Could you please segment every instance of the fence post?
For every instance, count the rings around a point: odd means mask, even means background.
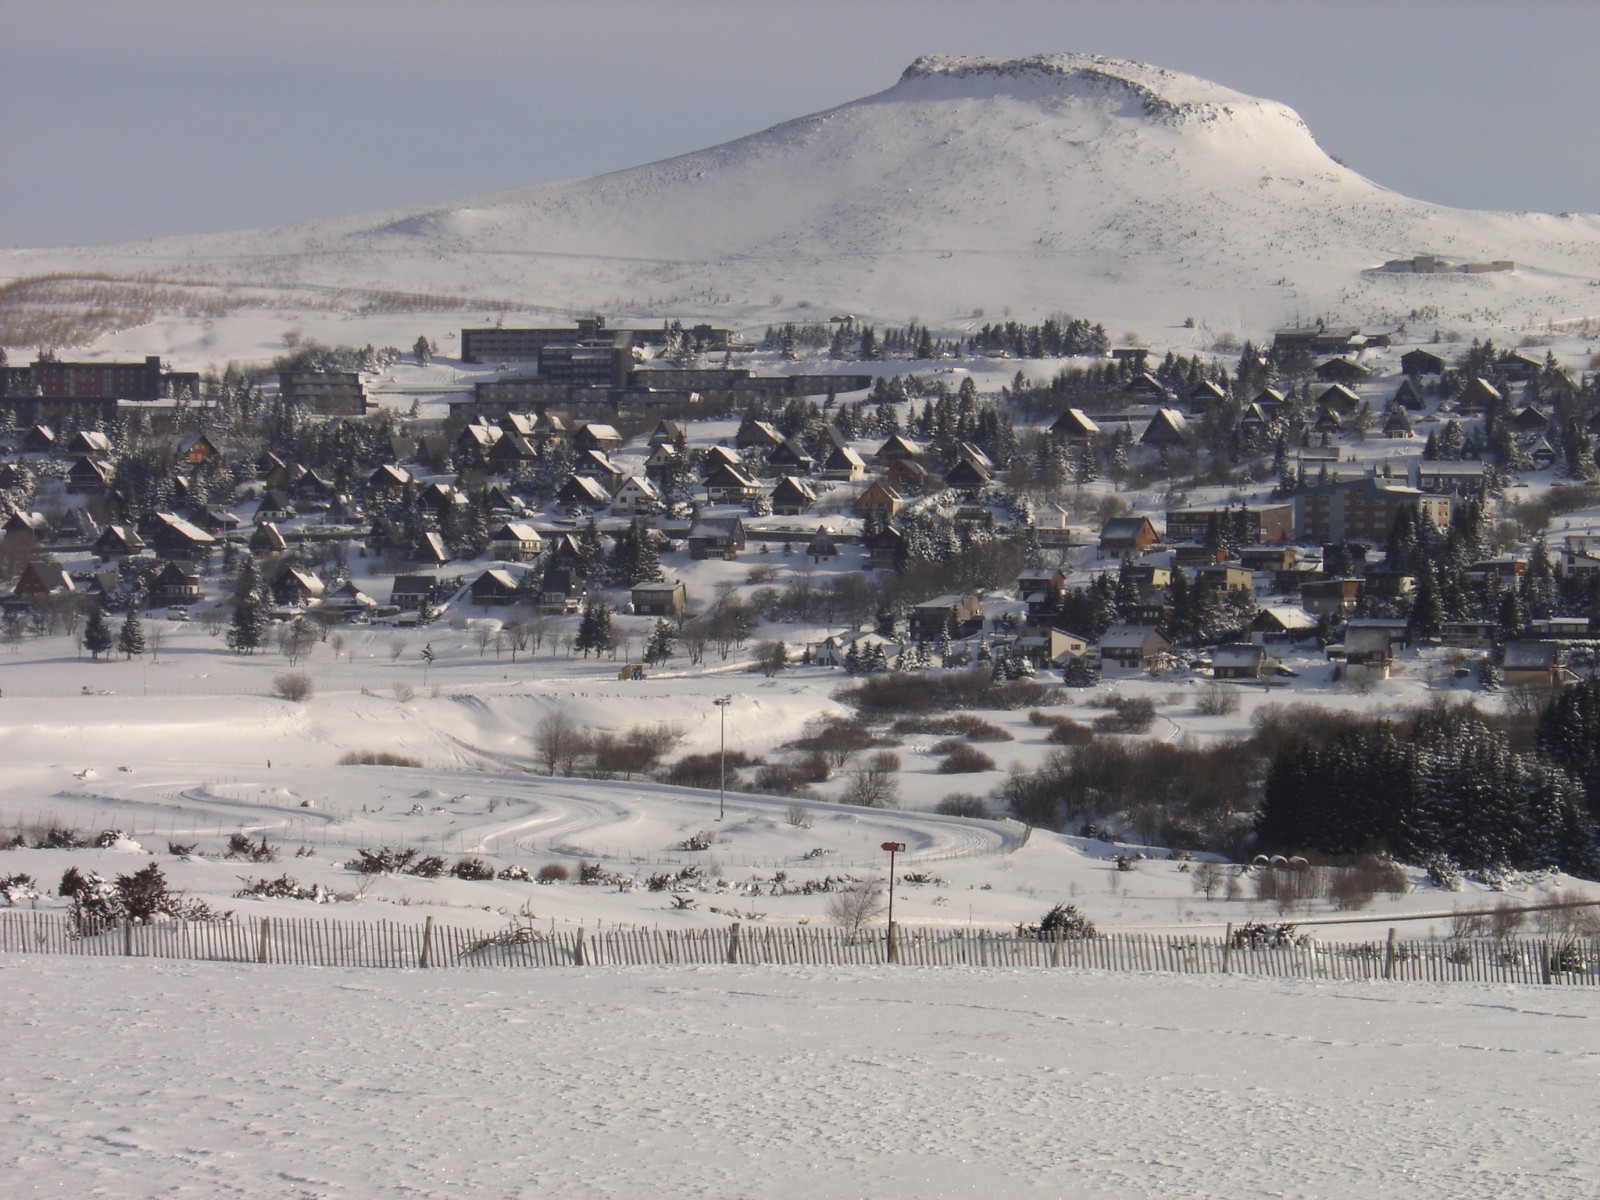
[[[736,922],[730,926],[726,955],[726,961],[730,964],[738,963],[739,957],[740,924]]]
[[[263,916],[261,920],[258,942],[257,962],[264,964],[268,962],[269,933],[270,919]]]
[[[1392,980],[1396,958],[1397,944],[1397,927],[1389,927],[1385,952],[1384,969],[1384,980]]]
[[[1552,947],[1550,939],[1546,938],[1542,943],[1541,956],[1541,982],[1549,986],[1552,982]]]
[[[427,969],[430,965],[431,951],[431,943],[433,938],[434,924],[434,917],[430,915],[426,917],[421,948],[418,963],[419,968]]]
[[[1229,922],[1225,930],[1221,970],[1223,974],[1229,974],[1231,970],[1231,960],[1233,944],[1233,923]]]
[[[889,922],[887,931],[886,950],[886,963],[898,963],[898,930],[896,922]]]
[[[575,946],[575,966],[587,966],[584,940],[585,932],[584,927],[580,925],[576,933]]]
[[[133,923],[131,919],[125,919],[123,923],[124,943],[124,956],[133,956]]]

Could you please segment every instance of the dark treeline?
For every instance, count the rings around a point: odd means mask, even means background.
[[[1340,857],[1379,853],[1417,864],[1444,857],[1470,870],[1558,868],[1586,878],[1600,875],[1600,677],[1555,695],[1531,724],[1499,721],[1469,706],[1436,706],[1403,717],[1379,718],[1306,706],[1270,706],[1257,713],[1253,735],[1218,745],[1143,742],[1082,732],[1031,772],[1014,772],[999,794],[1014,815],[1032,824],[1077,833],[1100,825],[1126,828],[1151,843],[1219,850],[1237,857],[1262,852]]]

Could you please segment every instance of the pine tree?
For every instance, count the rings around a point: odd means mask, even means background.
[[[232,621],[227,637],[228,647],[238,653],[248,654],[259,648],[264,637],[267,621],[265,612],[258,599],[252,593],[235,603]]]
[[[89,609],[83,636],[83,646],[90,651],[93,658],[97,659],[112,647],[112,637],[103,612],[97,604]]]
[[[131,601],[118,635],[117,644],[118,650],[123,653],[126,660],[136,655],[143,655],[145,648],[145,641],[138,609],[137,601]]]
[[[664,662],[673,654],[675,634],[671,623],[665,619],[659,619],[644,650],[644,660],[647,664],[656,665]]]

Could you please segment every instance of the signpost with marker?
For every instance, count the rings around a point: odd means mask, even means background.
[[[888,905],[888,923],[886,937],[886,962],[893,963],[898,962],[893,911],[895,879],[895,854],[906,850],[906,844],[901,842],[883,842],[880,848],[890,853]]]

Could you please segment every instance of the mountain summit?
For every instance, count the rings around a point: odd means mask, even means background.
[[[1467,212],[1414,201],[1384,189],[1325,155],[1294,111],[1179,72],[1090,54],[1050,54],[1010,60],[934,55],[918,58],[887,91],[708,149],[598,177],[532,186],[446,204],[262,230],[68,251],[18,251],[0,255],[0,268],[13,275],[51,271],[152,272],[292,296],[304,289],[358,296],[380,290],[506,299],[515,306],[712,315],[731,325],[840,309],[895,323],[913,316],[939,327],[971,321],[976,310],[1035,318],[1060,309],[1156,337],[1192,318],[1205,332],[1256,336],[1278,324],[1319,315],[1350,321],[1536,324],[1582,316],[1600,272],[1600,217]],[[1373,268],[1421,254],[1461,263],[1514,260],[1516,270],[1492,275],[1383,273]]]

